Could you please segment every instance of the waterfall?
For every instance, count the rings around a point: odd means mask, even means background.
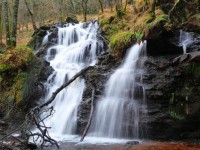
[[[52,34],[48,31],[45,32],[47,32],[43,39],[42,43],[42,47],[43,46],[48,43],[49,37],[50,34]]]
[[[140,44],[135,44],[129,49],[124,61],[118,69],[112,74],[110,78],[107,82],[105,88],[104,95],[100,98],[98,103],[96,107],[96,111],[94,115],[94,119],[90,129],[90,136],[104,137],[109,138],[139,138],[140,128],[139,130],[141,116],[145,114],[146,110],[145,99],[145,95],[144,88],[142,82],[142,75],[144,71],[143,66],[145,60],[146,52],[146,41]]]
[[[103,42],[98,40],[97,37],[98,26],[97,22],[92,22],[86,25],[82,23],[74,25],[70,24],[67,24],[66,27],[58,29],[58,44],[48,49],[45,58],[50,64],[54,70],[54,71],[49,77],[46,83],[44,84],[46,88],[46,96],[40,101],[48,100],[52,95],[54,91],[71,78],[78,72],[86,66],[95,64],[96,59],[99,54],[103,51]],[[51,128],[49,131],[51,136],[56,139],[61,138],[65,135],[72,135],[76,134],[77,118],[77,110],[80,103],[82,99],[82,95],[85,87],[84,79],[79,77],[69,86],[63,90],[57,95],[55,101],[50,105],[54,107],[55,113],[45,121],[46,126]]]
[[[183,48],[183,54],[186,54],[187,52],[187,46],[193,43],[193,37],[191,33],[183,31],[184,30],[180,30],[179,45],[180,46],[184,47]]]

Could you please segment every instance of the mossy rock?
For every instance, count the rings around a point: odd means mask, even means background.
[[[193,78],[199,78],[200,80],[200,64],[196,63],[191,63],[191,64],[187,66],[185,70],[186,70],[186,74],[189,76],[191,76]]]
[[[186,1],[180,0],[178,0],[174,2],[174,4],[169,13],[169,17],[171,21],[174,25],[174,26],[178,28],[178,27],[180,28],[184,27],[184,23],[185,24],[190,20],[192,16],[196,16],[196,15],[200,13],[200,8],[198,6],[200,5],[200,1],[194,0]],[[193,22],[196,24],[196,21]],[[192,22],[189,23],[192,24]],[[195,18],[197,17],[193,17]]]
[[[74,15],[67,17],[65,21],[66,23],[70,23],[75,24],[79,23],[79,22],[76,16]]]
[[[1,74],[1,79],[2,79],[0,83],[1,84],[0,91],[0,107],[3,112],[4,112],[5,116],[5,118],[9,118],[10,116],[10,109],[13,107],[15,109],[19,108],[23,101],[23,92],[24,84],[26,80],[27,76],[27,74],[28,73],[19,71],[15,73],[15,76],[2,76]]]
[[[129,32],[125,31],[127,32],[121,32],[112,36],[111,35],[110,41],[110,45],[109,45],[112,50],[112,52],[115,56],[118,59],[122,58],[125,53],[125,50],[129,47],[134,43],[136,42],[135,35],[135,33],[133,32]]]
[[[4,53],[0,54],[0,73],[2,73],[11,70],[15,70],[22,69],[22,70],[26,68],[34,58],[34,55],[31,49],[27,47],[23,46],[21,46],[14,49],[6,50]]]
[[[38,46],[39,48],[41,44],[44,37],[47,33],[46,29],[47,30],[51,29],[50,28],[49,26],[42,26],[42,27],[34,31],[34,32],[30,41],[28,42],[27,47],[28,47],[34,50],[38,48]]]
[[[183,25],[184,30],[189,31],[197,32],[200,33],[200,13],[199,13],[197,14],[196,14],[190,17],[186,23],[184,24]]]

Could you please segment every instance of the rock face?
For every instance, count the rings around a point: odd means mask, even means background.
[[[27,78],[28,84],[24,91],[24,97],[23,95],[24,102],[24,106],[32,107],[36,105],[37,101],[43,96],[45,95],[45,89],[43,84],[47,79],[52,72],[53,71],[52,67],[50,67],[48,63],[44,61],[40,58],[36,58],[34,62],[30,68],[29,67],[28,74]]]
[[[78,134],[82,134],[87,124],[89,118],[91,107],[92,94],[92,90],[93,86],[95,88],[95,92],[94,103],[96,106],[99,97],[103,94],[105,83],[108,79],[112,73],[113,71],[118,65],[115,60],[113,56],[108,53],[106,53],[104,54],[98,58],[98,61],[96,65],[91,69],[86,72],[83,76],[84,80],[85,78],[86,87],[83,95],[83,99],[79,107],[78,116],[78,125],[77,132]]]
[[[199,139],[200,127],[196,124],[200,124],[200,100],[200,93],[198,92],[200,87],[200,52],[195,49],[196,44],[191,45],[189,48],[193,52],[183,55],[182,48],[177,45],[176,40],[180,34],[172,34],[177,37],[175,38],[171,35],[169,36],[163,35],[162,39],[148,40],[148,58],[145,64],[145,69],[146,69],[143,80],[145,87],[147,103],[147,118],[141,118],[144,120],[141,121],[146,128],[147,133],[143,133],[143,138],[148,139],[179,140],[188,139]],[[103,93],[105,83],[112,73],[114,69],[118,66],[120,62],[116,62],[114,58],[108,53],[99,57],[98,63],[92,68],[84,74],[83,78],[85,79],[86,87],[83,97],[83,101],[79,107],[78,120],[78,134],[82,134],[88,121],[88,118],[90,113],[91,105],[92,87],[95,86],[95,106],[99,98]]]
[[[189,71],[191,66],[193,63],[200,63],[196,61],[200,58],[199,52],[195,52],[191,55],[183,55],[177,59],[166,57],[149,57],[146,63],[146,68],[147,70],[144,76],[144,82],[146,86],[146,92],[148,112],[148,116],[147,123],[148,133],[147,138],[154,139],[158,139],[169,140],[174,139],[178,140],[191,137],[196,138],[195,132],[199,132],[200,128],[195,125],[191,122],[189,118],[193,118],[192,120],[199,123],[195,116],[199,113],[200,101],[199,102],[200,94],[197,93],[199,85],[199,77],[195,78],[193,73]],[[195,70],[199,68],[199,64],[197,64],[198,68],[191,68]],[[192,80],[196,80],[195,84]]]
[[[172,24],[177,28],[183,28],[188,31],[192,31],[199,32],[200,30],[200,16],[199,18],[200,13],[200,9],[198,6],[200,5],[200,1],[192,0],[188,1],[180,0],[157,0],[157,6],[161,7],[161,8],[165,13],[169,15],[169,18]]]

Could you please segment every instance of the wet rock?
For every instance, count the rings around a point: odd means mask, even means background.
[[[199,131],[199,127],[198,127],[193,124],[199,124],[199,120],[194,118],[198,118],[195,114],[198,112],[200,107],[199,102],[200,94],[196,93],[194,89],[191,89],[191,87],[199,87],[200,85],[199,78],[195,78],[192,72],[187,70],[192,66],[195,70],[193,63],[198,63],[197,68],[198,70],[199,63],[199,59],[200,53],[197,51],[185,55],[181,55],[177,57],[176,55],[157,57],[157,56],[148,57],[146,64],[146,70],[143,81],[145,85],[147,102],[147,115],[147,134],[143,136],[150,139],[161,139],[166,140],[170,139],[179,140],[185,138],[197,137],[195,133]],[[192,120],[195,120],[195,123],[192,123]],[[195,80],[194,83],[192,80]]]
[[[95,87],[95,98],[94,96],[95,105],[96,105],[99,98],[103,93],[104,89],[105,83],[108,79],[112,73],[113,69],[115,69],[118,65],[115,60],[113,56],[108,53],[105,53],[98,58],[98,61],[96,65],[85,73],[83,76],[83,77],[85,80],[86,87],[84,92],[83,95],[83,99],[79,107],[78,112],[78,129],[77,133],[80,134],[82,134],[87,124],[91,108],[91,102],[92,88]]]
[[[0,126],[5,127],[9,125],[5,122],[6,121],[1,120],[0,121]]]
[[[48,40],[49,43],[47,44],[53,43],[51,44],[56,44],[58,39],[58,28],[53,28],[50,30],[51,34],[49,36],[49,42]]]
[[[76,17],[67,17],[65,21],[66,23],[70,23],[75,24],[79,23],[79,22]]]
[[[129,141],[125,143],[127,144],[125,145],[129,146],[138,145],[139,143],[139,141]]]
[[[44,61],[39,58],[36,58],[34,62],[30,68],[29,67],[28,74],[28,78],[27,80],[29,81],[25,91],[24,92],[24,106],[29,107],[29,108],[34,106],[39,99],[45,95],[45,88],[43,84],[47,79],[49,76],[53,71],[52,67],[49,66],[49,63]]]
[[[27,145],[27,148],[32,149],[30,150],[37,149],[37,145],[34,143],[29,142]]]

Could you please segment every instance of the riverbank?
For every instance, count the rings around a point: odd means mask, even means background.
[[[82,143],[84,144],[78,143],[62,143],[60,146],[60,150],[98,150],[200,150],[200,145],[190,144],[191,143],[186,143],[180,142],[182,143],[176,142],[163,142],[155,141],[151,141],[149,142],[142,142],[142,143],[137,145],[127,144],[92,144]],[[44,149],[47,150],[54,150],[57,148],[55,147],[48,147]]]

